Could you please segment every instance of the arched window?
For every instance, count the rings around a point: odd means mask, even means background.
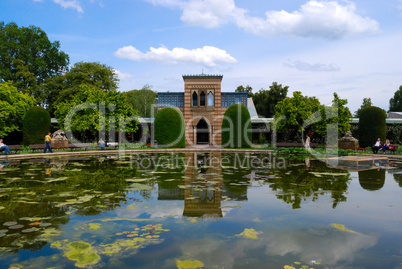
[[[208,106],[214,106],[214,96],[212,92],[209,92],[208,97]]]
[[[192,96],[192,106],[198,106],[198,97],[196,92],[194,92]]]
[[[200,97],[200,106],[205,106],[206,104],[206,97],[204,92],[201,92]]]

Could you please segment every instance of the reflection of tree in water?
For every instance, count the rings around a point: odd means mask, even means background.
[[[386,170],[382,169],[370,169],[372,170],[360,171],[358,172],[359,176],[359,182],[362,188],[369,191],[375,191],[380,189],[384,186],[385,182],[385,176]]]
[[[125,179],[136,176],[136,168],[128,168],[118,167],[113,160],[105,160],[101,165],[97,159],[81,161],[76,163],[53,160],[35,164],[29,163],[22,163],[15,166],[9,166],[3,171],[7,174],[0,175],[2,179],[0,183],[0,206],[1,210],[0,219],[0,230],[7,235],[2,237],[0,247],[5,247],[7,251],[16,253],[21,249],[35,251],[40,249],[47,244],[47,232],[51,230],[58,230],[60,226],[69,222],[69,211],[79,215],[94,215],[111,210],[119,206],[121,202],[126,202],[125,189],[129,183]],[[13,229],[3,225],[8,222],[17,222],[17,225],[23,225],[23,228]],[[37,227],[37,231],[30,233],[21,232],[32,227]],[[49,167],[53,168],[51,177],[47,175]],[[42,226],[38,223],[45,223],[47,226]]]
[[[351,179],[348,172],[327,168],[325,163],[318,161],[310,161],[310,168],[306,169],[301,162],[289,162],[286,169],[277,169],[273,171],[275,173],[275,177],[269,177],[267,180],[274,191],[279,192],[276,196],[280,199],[289,204],[292,204],[292,208],[295,209],[301,208],[301,202],[311,198],[313,202],[318,199],[320,195],[324,195],[330,193],[333,200],[332,208],[334,208],[341,202],[345,202],[347,198],[346,198],[345,194],[348,188],[348,183]],[[331,175],[331,173],[345,173],[345,175]],[[312,174],[311,171],[323,174]]]
[[[397,182],[399,187],[402,187],[402,173],[394,173],[393,176],[394,176],[394,180]]]

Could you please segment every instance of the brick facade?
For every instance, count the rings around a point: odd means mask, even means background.
[[[247,106],[247,93],[225,93],[224,107],[222,104],[222,94],[221,89],[222,75],[208,75],[202,74],[200,75],[183,75],[184,85],[184,93],[170,92],[158,93],[158,107],[161,109],[166,106],[175,107],[180,110],[183,114],[185,122],[185,126],[186,146],[195,145],[201,143],[217,146],[221,146],[221,128],[223,115],[229,105],[235,103],[241,103]]]

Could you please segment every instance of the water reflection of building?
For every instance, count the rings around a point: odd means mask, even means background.
[[[221,167],[221,153],[208,153],[204,154],[196,153],[186,153],[186,165],[184,184],[186,187],[184,191],[184,196],[185,198],[183,215],[195,217],[207,215],[214,215],[222,218],[221,202],[223,181]]]
[[[162,179],[158,180],[158,200],[184,200],[184,206],[183,215],[195,217],[202,216],[210,216],[221,217],[223,216],[221,208],[222,199],[233,201],[242,201],[247,200],[247,185],[239,185],[238,181],[245,181],[241,174],[229,172],[223,175],[222,168],[222,158],[221,153],[186,153],[184,156],[185,169],[184,174],[175,172],[170,174],[168,180]]]

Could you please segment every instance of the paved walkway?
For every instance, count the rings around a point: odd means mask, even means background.
[[[121,154],[131,154],[154,153],[174,153],[197,152],[223,152],[232,153],[236,152],[241,153],[266,153],[273,152],[273,150],[261,149],[225,149],[213,147],[185,147],[187,148],[163,149],[132,149],[110,150],[99,150],[77,151],[65,151],[61,152],[53,151],[53,153],[26,153],[18,154],[0,155],[0,160],[13,159],[20,159],[43,158],[56,157],[81,156],[98,155]]]
[[[76,151],[55,151],[52,153],[33,153],[11,154],[7,155],[1,154],[0,156],[0,160],[21,159],[43,158],[56,157],[81,156],[118,154],[127,154],[158,153],[175,153],[198,152],[208,152],[247,153],[265,153],[274,152],[274,150],[268,149],[227,149],[219,148],[211,146],[201,146],[197,145],[184,148],[166,149],[133,149],[111,150],[98,150]],[[390,160],[397,161],[402,161],[402,155],[388,154],[366,154],[367,156],[386,157]]]

